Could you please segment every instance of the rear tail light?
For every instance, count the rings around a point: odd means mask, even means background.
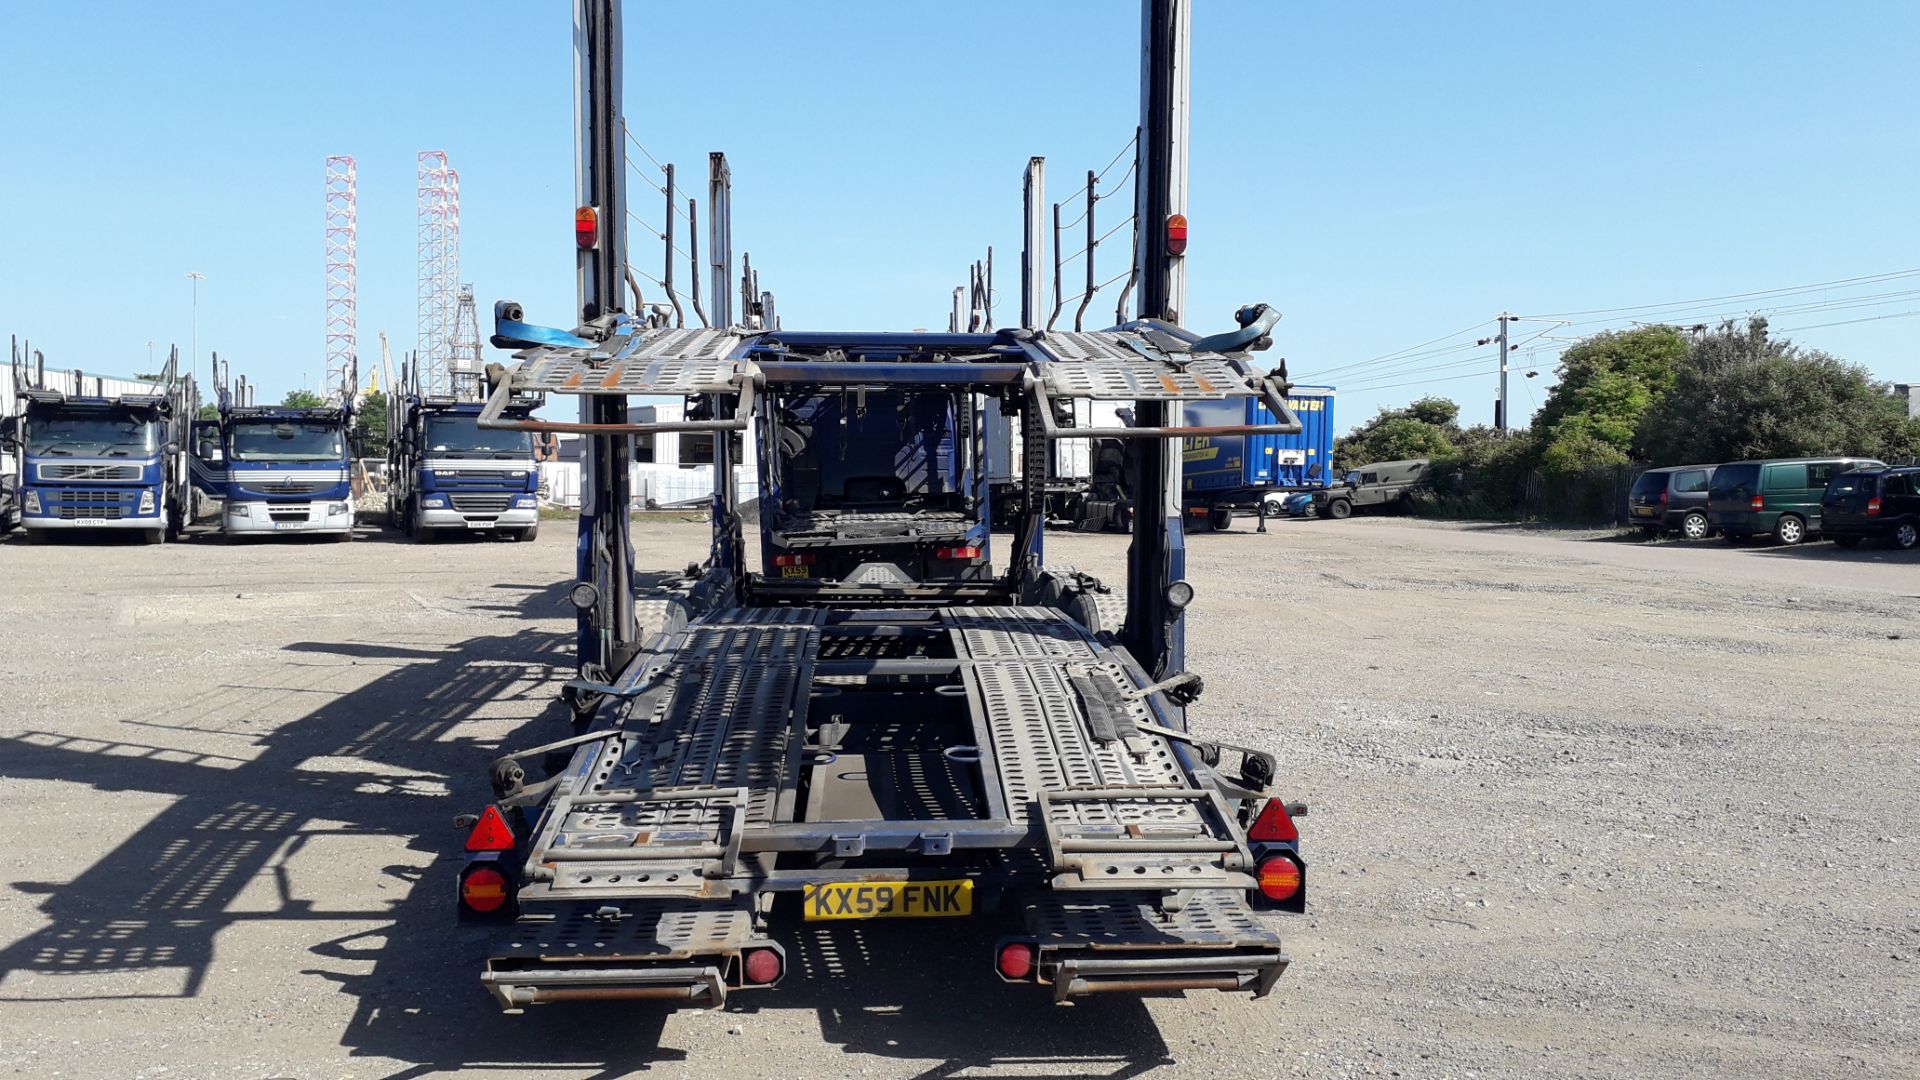
[[[515,845],[513,832],[496,806],[489,805],[479,816],[468,837],[465,845],[466,851],[473,852],[511,851]]]
[[[756,985],[770,985],[779,981],[784,972],[784,961],[781,955],[776,949],[765,947],[758,947],[747,950],[742,954],[743,962],[743,972],[746,982]]]
[[[1668,505],[1669,501],[1669,493],[1663,489],[1659,494],[1658,501],[1663,506]]]
[[[788,554],[774,556],[775,567],[802,566],[810,566],[815,564],[817,556],[810,554]]]
[[[459,893],[461,904],[472,911],[481,914],[492,914],[500,911],[506,904],[509,898],[509,889],[506,875],[491,865],[484,863],[471,864],[461,876]]]
[[[1283,902],[1293,898],[1300,889],[1302,882],[1301,866],[1285,855],[1277,855],[1260,862],[1257,872],[1257,881],[1261,894],[1270,901]]]
[[[1026,981],[1034,972],[1035,949],[1032,944],[1024,942],[1012,942],[1001,945],[996,956],[996,969],[1003,978],[1012,981]]]
[[[1870,516],[1878,516],[1882,511],[1882,502],[1880,497],[1874,496],[1869,499],[1867,503],[1866,513]]]
[[[597,247],[599,228],[598,210],[592,206],[581,206],[576,209],[575,227],[577,247],[583,251]]]
[[[1759,511],[1764,509],[1764,497],[1756,495],[1751,498],[1750,503],[1750,509],[1754,511]]]
[[[1263,842],[1297,842],[1299,838],[1297,829],[1284,803],[1280,799],[1274,798],[1267,801],[1248,831],[1249,840]]]
[[[978,546],[972,545],[957,547],[948,547],[936,549],[935,554],[937,558],[945,560],[976,559],[982,555],[982,549]]]

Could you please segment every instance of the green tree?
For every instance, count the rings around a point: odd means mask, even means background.
[[[198,419],[203,420],[219,420],[219,409],[217,404],[211,403],[206,403],[201,405],[198,411]]]
[[[1459,432],[1457,421],[1460,406],[1445,397],[1425,397],[1399,409],[1381,408],[1376,416],[1335,441],[1334,458],[1337,469],[1344,470],[1372,462],[1424,457],[1446,457],[1454,452],[1454,438]]]
[[[1747,458],[1828,454],[1858,454],[1899,460],[1920,450],[1920,421],[1908,418],[1903,404],[1864,368],[1769,335],[1765,319],[1753,319],[1743,326],[1730,321],[1696,342],[1679,370],[1673,389],[1644,416],[1637,437],[1655,464],[1729,461]]]
[[[373,390],[363,395],[356,407],[352,437],[358,456],[384,456],[388,436],[387,427],[387,398],[383,391]]]
[[[1647,326],[1624,331],[1607,331],[1576,342],[1561,355],[1557,380],[1532,422],[1539,466],[1549,474],[1568,475],[1595,467],[1624,464],[1644,454],[1635,440],[1647,411],[1670,391],[1688,354],[1687,340],[1672,326]]]
[[[283,407],[296,408],[314,408],[321,407],[324,403],[323,399],[317,394],[305,389],[295,389],[287,392],[282,403]]]

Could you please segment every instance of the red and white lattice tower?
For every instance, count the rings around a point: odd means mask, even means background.
[[[357,169],[353,157],[340,155],[325,158],[325,262],[324,291],[325,379],[322,392],[330,398],[353,392],[352,383],[357,377]]]
[[[426,394],[445,395],[453,392],[453,347],[459,290],[459,205],[458,172],[449,167],[445,151],[422,151],[418,156],[417,252],[417,361],[421,388]]]

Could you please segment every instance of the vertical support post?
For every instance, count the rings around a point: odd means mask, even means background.
[[[1139,316],[1179,324],[1184,290],[1182,259],[1168,253],[1167,219],[1184,211],[1187,161],[1187,76],[1190,24],[1189,0],[1142,0],[1141,126],[1137,208],[1142,238],[1138,267],[1141,288]],[[1181,500],[1181,457],[1166,439],[1135,440],[1131,481],[1134,500],[1133,539],[1129,550],[1126,641],[1138,661],[1157,678],[1184,667],[1184,628],[1182,614],[1167,605],[1167,584],[1184,576],[1184,542]],[[1137,401],[1134,422],[1140,426],[1165,426],[1179,420],[1178,406],[1156,401]]]
[[[675,215],[677,211],[675,191],[675,166],[669,163],[664,166],[665,179],[664,188],[665,198],[663,288],[674,311],[676,328],[685,327],[684,312],[674,285],[675,279]]]
[[[1046,248],[1044,212],[1045,202],[1045,157],[1035,156],[1029,159],[1023,179],[1023,217],[1024,225],[1021,263],[1022,302],[1020,324],[1025,329],[1039,329],[1040,316],[1045,304],[1042,271]]]
[[[687,203],[687,210],[689,245],[689,275],[691,304],[703,328],[709,327],[710,323],[701,303],[700,284],[700,271],[697,208],[697,201],[689,196]]]
[[[713,326],[723,329],[734,325],[731,227],[731,183],[730,168],[723,152],[712,152],[709,156],[709,239],[710,293],[714,307]]]
[[[1054,247],[1053,270],[1053,306],[1045,328],[1051,330],[1063,307],[1062,284],[1062,275],[1063,269],[1061,251],[1061,204],[1054,204],[1052,208],[1052,220]]]
[[[578,205],[596,207],[602,230],[598,243],[577,253],[577,277],[582,325],[590,325],[622,308],[626,244],[625,175],[622,104],[622,32],[619,0],[574,0],[575,52],[576,185]],[[579,661],[584,674],[608,677],[623,667],[636,649],[632,580],[633,553],[630,530],[630,440],[624,437],[585,436],[577,566],[578,579],[593,584],[599,598],[590,610],[580,612],[578,627]],[[629,401],[617,395],[582,395],[581,421],[593,424],[626,424],[629,416]]]
[[[1096,190],[1097,174],[1089,168],[1086,181],[1086,207],[1084,215],[1086,228],[1086,243],[1084,251],[1085,285],[1080,304],[1076,311],[1074,326],[1075,332],[1083,330],[1084,312],[1092,302],[1096,288],[1095,269],[1097,242],[1095,223],[1095,212],[1098,198]]]

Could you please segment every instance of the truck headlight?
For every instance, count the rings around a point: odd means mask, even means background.
[[[24,493],[23,502],[23,512],[27,514],[38,515],[43,513],[41,501],[37,491],[30,489]]]
[[[537,496],[533,495],[523,495],[515,497],[514,504],[516,508],[537,508]]]
[[[437,509],[446,507],[447,503],[447,498],[443,495],[427,495],[421,500],[424,507]]]
[[[348,504],[344,502],[336,502],[328,505],[327,512],[330,516],[344,514],[348,511]]]
[[[154,492],[150,489],[142,490],[137,512],[142,515],[154,513],[156,506]]]
[[[244,504],[229,504],[227,511],[230,516],[235,517],[245,518],[250,516],[249,507]]]

